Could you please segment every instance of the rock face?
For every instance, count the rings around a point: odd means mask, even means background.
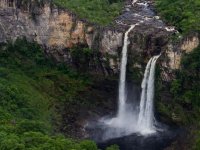
[[[16,5],[20,2],[17,0],[10,1],[0,0],[0,23],[1,21],[0,28],[0,32],[2,33],[0,37],[0,43],[5,42],[9,40],[14,40],[17,38],[27,37],[26,38],[31,41],[35,41],[47,48],[51,49],[52,54],[56,48],[58,50],[55,56],[58,57],[60,50],[73,47],[74,45],[83,44],[87,45],[91,47],[92,42],[92,38],[93,27],[87,24],[80,20],[77,20],[74,15],[64,10],[59,9],[56,7],[51,6],[51,2],[43,3],[41,7],[37,5],[27,6],[23,6],[22,4],[18,6]],[[66,58],[64,51],[61,54],[63,58]],[[56,58],[59,60],[60,58]]]
[[[166,47],[163,55],[160,60],[162,72],[161,74],[162,76],[162,80],[165,81],[169,82],[169,81],[173,80],[174,76],[173,74],[174,70],[180,69],[182,55],[186,53],[190,53],[191,51],[199,46],[200,42],[199,43],[200,35],[197,33],[191,33],[185,37],[181,39],[179,43],[175,43],[169,42]]]
[[[199,35],[197,33],[195,34],[189,35],[189,36],[185,38],[181,44],[181,49],[187,53],[191,52],[194,48],[198,47],[198,46],[200,43],[199,39]]]
[[[33,1],[25,3],[20,0],[0,0],[0,43],[5,43],[10,40],[14,41],[18,38],[26,37],[29,41],[35,41],[42,45],[45,49],[47,54],[53,57],[56,61],[69,63],[73,62],[70,52],[70,48],[78,45],[82,47],[88,47],[99,54],[97,54],[92,58],[92,62],[89,63],[93,72],[100,72],[106,75],[118,73],[120,60],[121,49],[123,45],[123,40],[124,32],[128,29],[130,25],[138,23],[134,30],[130,33],[129,56],[129,73],[139,69],[142,71],[146,63],[151,56],[162,52],[170,60],[162,62],[164,66],[173,69],[179,68],[181,55],[183,51],[189,52],[199,44],[199,39],[198,35],[186,38],[182,42],[178,47],[170,43],[170,35],[175,34],[175,30],[166,26],[152,10],[152,6],[151,2],[146,3],[144,0],[138,0],[135,4],[128,0],[127,1],[122,15],[117,18],[113,26],[101,27],[80,19],[68,10],[58,8],[48,1],[42,2],[38,4]],[[99,63],[93,63],[97,61]]]
[[[14,41],[18,38],[26,37],[30,41],[35,41],[42,45],[45,49],[47,53],[54,57],[58,61],[71,62],[71,58],[70,56],[69,49],[75,46],[79,45],[99,50],[103,55],[108,53],[108,54],[112,55],[116,54],[115,50],[122,46],[122,41],[123,33],[109,30],[105,30],[97,26],[80,19],[75,15],[67,10],[61,9],[55,6],[51,3],[47,1],[39,5],[34,3],[33,1],[27,4],[23,4],[20,0],[0,0],[0,43],[5,43],[9,41]],[[116,61],[115,63],[113,59],[109,59],[110,65],[114,72],[117,72]],[[106,58],[98,58],[103,60]],[[104,72],[105,69],[99,71]],[[99,64],[103,66],[105,64]]]
[[[34,40],[38,42],[38,43],[47,47],[69,48],[76,44],[87,44],[91,46],[91,42],[92,38],[89,34],[94,30],[90,26],[82,21],[76,19],[74,15],[64,10],[59,9],[56,7],[51,6],[51,3],[45,3],[41,6],[34,5],[30,6],[26,6],[26,8],[20,6],[16,6],[18,2],[17,0],[13,0],[11,5],[9,2],[5,3],[4,0],[1,0],[0,15],[1,26],[0,27],[1,33],[4,33],[4,36],[1,35],[0,42],[4,42],[7,40],[13,40],[19,37],[24,36],[30,40]]]
[[[194,49],[198,47],[200,43],[199,39],[199,34],[197,33],[191,33],[191,34],[182,39],[181,42],[176,45],[169,44],[168,46],[168,50],[167,48],[166,53],[169,59],[169,63],[168,63],[170,68],[173,69],[179,69],[180,67],[180,63],[181,57],[183,53],[189,53]]]

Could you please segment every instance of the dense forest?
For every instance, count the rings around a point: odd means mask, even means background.
[[[200,24],[199,26],[200,20],[199,16],[200,14],[200,9],[199,11],[200,5],[200,1],[198,0],[193,0],[189,1],[183,0],[174,0],[176,1],[170,0],[156,0],[157,11],[159,15],[160,15],[169,23],[173,25],[182,33],[187,33],[193,31],[199,31],[200,29]]]
[[[98,111],[97,108],[110,106],[114,103],[108,99],[105,93],[109,93],[113,94],[117,83],[116,75],[112,76],[107,76],[100,74],[92,74],[88,69],[90,59],[93,59],[96,51],[83,45],[79,45],[66,49],[70,52],[72,61],[76,61],[73,65],[60,62],[57,62],[54,58],[47,54],[44,48],[36,42],[32,42],[24,38],[11,41],[6,43],[0,44],[0,140],[0,150],[96,150],[100,150],[94,141],[74,136],[74,127],[75,118],[84,112],[90,111],[87,115]],[[181,142],[186,142],[186,150],[200,150],[200,45],[189,53],[183,52],[180,62],[180,68],[173,71],[173,80],[167,84],[162,81],[159,66],[156,71],[156,108],[160,118],[168,123],[183,128],[187,131],[187,136]],[[175,30],[179,31],[178,36],[183,38],[194,33],[200,33],[200,0],[154,0],[155,10],[156,15],[160,16],[164,23],[171,26],[175,26]],[[125,0],[54,0],[51,2],[60,8],[69,10],[75,14],[81,19],[103,27],[108,25],[112,27],[114,19],[121,14],[125,4]],[[170,103],[161,101],[163,91],[171,96]],[[104,149],[108,150],[119,150],[119,146],[115,144]],[[177,139],[172,145],[172,149],[177,149],[179,143]],[[177,38],[171,38],[173,44],[181,41],[183,39]],[[22,1],[19,5],[26,5],[28,1]],[[39,6],[43,1],[37,0]],[[105,88],[107,92],[102,92]]]
[[[50,59],[46,58],[43,51],[37,43],[30,43],[24,39],[25,40],[17,40],[13,45],[12,43],[2,47],[0,55],[1,60],[0,71],[1,69],[0,86],[1,90],[0,94],[1,98],[0,105],[1,103],[1,112],[0,119],[1,117],[0,134],[0,150],[6,150],[37,149],[51,149],[66,150],[64,149],[89,150],[97,150],[97,146],[94,142],[87,140],[84,141],[74,140],[70,138],[67,139],[59,133],[59,124],[62,122],[60,113],[62,113],[65,105],[69,105],[71,108],[71,112],[68,107],[68,111],[69,115],[76,115],[72,112],[79,106],[88,108],[90,102],[85,99],[81,98],[80,92],[88,92],[87,89],[92,84],[92,80],[85,75],[79,75],[76,71],[64,66],[63,64],[56,64]],[[119,148],[116,146],[112,146],[106,149],[109,150],[115,150]],[[72,130],[70,126],[66,125],[67,130]],[[72,106],[76,104],[76,107]]]

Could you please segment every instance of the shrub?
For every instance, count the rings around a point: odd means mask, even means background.
[[[119,150],[119,146],[117,145],[112,145],[108,147],[107,146],[106,150]]]
[[[80,144],[81,149],[86,150],[98,150],[97,146],[94,142],[87,140],[83,140],[85,141],[81,141]]]
[[[25,150],[25,146],[23,142],[17,135],[13,134],[6,135],[6,133],[2,139],[1,138],[0,145],[0,150]]]

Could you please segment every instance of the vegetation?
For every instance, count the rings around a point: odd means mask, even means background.
[[[44,7],[45,3],[47,2],[51,2],[61,8],[65,8],[70,10],[73,12],[82,19],[87,19],[88,21],[102,25],[107,25],[113,21],[115,17],[119,16],[123,6],[123,0],[20,0],[22,1],[18,1],[17,6],[24,9],[25,10],[30,10],[32,14],[33,19],[35,19],[34,17],[39,14],[38,13],[39,8]]]
[[[106,25],[110,23],[115,17],[119,15],[122,8],[122,0],[53,0],[55,4],[61,7],[67,8],[76,13],[79,17],[88,19],[89,21],[103,25]]]
[[[81,98],[81,93],[89,87],[91,81],[85,76],[78,75],[76,72],[63,65],[56,64],[44,57],[42,49],[36,43],[30,43],[25,40],[17,40],[14,44],[10,43],[9,45],[1,47],[0,54],[0,150],[24,150],[22,149],[34,150],[97,150],[97,147],[95,143],[87,140],[79,141],[63,137],[62,135],[58,135],[59,131],[59,127],[62,122],[62,111],[67,105],[69,114],[70,118],[75,114],[69,112],[75,110],[74,105],[78,107],[88,105],[87,100]],[[66,125],[67,130],[73,130]],[[109,149],[114,149],[117,147],[112,147]]]
[[[199,84],[200,86],[200,46],[195,49],[191,52],[183,55],[181,62],[181,69],[175,71],[176,78],[170,83],[163,83],[159,77],[160,75],[160,69],[157,69],[157,76],[159,80],[155,82],[157,82],[156,96],[157,100],[156,102],[158,111],[161,115],[161,119],[167,121],[172,121],[182,126],[189,128],[189,132],[188,137],[185,137],[185,142],[190,144],[184,144],[191,147],[187,148],[189,149],[200,150],[200,140],[199,136],[200,126],[200,100],[199,102],[200,96],[200,92],[199,94],[200,89]]]
[[[119,146],[116,145],[112,145],[108,147],[107,146],[106,150],[119,150]]]
[[[158,13],[168,22],[172,24],[177,27],[177,28],[180,32],[185,33],[196,30],[199,31],[200,31],[200,9],[200,1],[198,0],[189,0],[191,1],[185,0],[156,0],[156,4]]]
[[[187,112],[185,115],[190,123],[193,122],[200,122],[199,114],[200,112],[200,100],[199,102],[200,96],[200,92],[199,94],[200,89],[199,84],[200,86],[200,47],[198,47],[198,48],[191,52],[192,53],[186,54],[182,59],[182,63],[181,61],[182,66],[181,70],[176,73],[177,79],[172,82],[171,86],[171,90],[170,90],[173,95],[175,101]]]
[[[199,118],[200,110],[200,77],[200,46],[188,54],[184,54],[181,61],[181,69],[177,70],[175,73],[176,78],[171,83],[167,85],[160,80],[157,81],[157,90],[156,94],[158,99],[161,99],[157,103],[157,107],[159,111],[162,115],[162,119],[169,121],[170,119],[179,124],[187,126],[190,130],[189,138],[185,138],[194,146],[187,147],[190,149],[199,150],[200,148],[200,133],[199,135],[200,127],[200,116]],[[181,34],[187,34],[193,31],[200,32],[200,0],[189,0],[191,1],[183,0],[155,0],[158,13],[160,15],[170,24],[175,26],[179,30]],[[159,70],[157,75],[160,76]]]
[[[85,47],[77,46],[76,46],[72,48],[71,47],[70,52],[71,56],[73,61],[73,63],[75,66],[75,68],[81,72],[85,72],[88,71],[90,62],[92,61],[93,56],[94,52],[90,49]]]

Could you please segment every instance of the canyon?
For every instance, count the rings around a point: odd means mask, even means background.
[[[167,85],[175,79],[175,72],[181,68],[181,61],[183,54],[191,52],[200,45],[200,36],[198,32],[191,32],[186,35],[182,35],[177,31],[175,27],[169,25],[163,21],[161,17],[157,16],[153,0],[149,1],[142,0],[134,1],[127,0],[121,13],[110,25],[105,26],[101,26],[79,17],[73,12],[65,8],[58,7],[51,1],[43,1],[39,4],[34,1],[29,1],[26,3],[20,0],[0,0],[0,46],[15,42],[19,38],[25,38],[30,42],[36,42],[43,48],[46,55],[51,58],[57,63],[64,63],[68,65],[76,66],[76,61],[73,56],[73,48],[87,49],[92,54],[87,66],[90,73],[97,75],[103,75],[103,78],[113,78],[119,75],[121,70],[125,70],[121,78],[121,93],[122,107],[124,100],[126,91],[125,87],[126,75],[127,77],[127,82],[133,83],[138,86],[141,82],[144,75],[146,65],[152,57],[161,54],[157,61],[160,71],[159,81],[162,83],[162,92],[155,93],[156,101],[164,105],[172,99]],[[98,105],[109,103],[109,108],[99,108],[86,113],[86,110],[81,110],[77,120],[73,118],[68,120],[66,118],[71,114],[63,114],[66,116],[64,124],[70,124],[72,119],[76,124],[77,130],[68,134],[73,134],[80,138],[85,138],[86,134],[79,132],[83,132],[86,118],[89,112],[91,117],[98,118],[107,113],[114,113],[109,111],[116,111],[114,107],[116,99],[116,95],[117,80],[105,80],[102,82],[99,78],[99,85],[92,85],[93,95],[87,95],[89,99],[93,96],[99,95],[100,102]],[[146,98],[147,93],[154,93],[154,90],[150,92],[146,89],[154,89],[154,82],[148,81],[147,77],[143,79],[145,84],[143,91]],[[168,123],[172,121],[179,122],[179,118],[170,111],[170,120],[162,113],[160,120]],[[152,114],[152,109],[148,109],[145,116],[143,111],[140,116],[150,117],[146,114],[151,114],[149,128],[152,124],[154,117]],[[156,78],[155,63],[153,63],[153,71],[147,76],[151,76],[152,81]],[[126,49],[126,60],[123,60],[122,49]],[[124,114],[125,110],[123,106],[123,108],[117,113]],[[153,105],[153,98],[151,98],[149,103],[149,105]],[[146,72],[152,70],[147,65]],[[157,93],[162,97],[157,99]],[[69,129],[63,129],[64,133]],[[104,103],[103,99],[109,101]],[[142,109],[144,104],[140,103]],[[120,63],[125,61],[124,65]],[[158,80],[154,81],[156,85]],[[157,113],[160,113],[159,108]],[[75,126],[74,124],[69,127]],[[141,122],[144,122],[141,118]],[[120,65],[122,65],[120,70]],[[104,113],[99,112],[104,111]]]

